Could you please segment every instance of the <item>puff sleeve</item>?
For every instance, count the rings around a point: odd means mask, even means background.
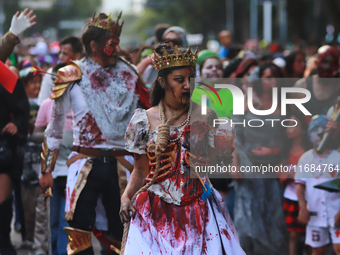
[[[146,111],[143,109],[137,108],[139,109],[136,109],[131,119],[126,131],[125,136],[125,149],[130,152],[133,153],[142,154],[146,154],[146,148],[149,137],[149,131],[150,125],[147,116]]]

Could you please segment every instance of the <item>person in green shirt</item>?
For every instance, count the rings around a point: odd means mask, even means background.
[[[207,106],[215,111],[218,117],[227,117],[231,119],[232,117],[233,102],[232,93],[227,89],[216,89],[217,93],[221,99],[222,105],[220,102],[216,94],[213,93],[207,86],[203,85],[199,85],[200,86],[196,86],[192,93],[191,100],[197,103],[201,104],[202,94],[207,94]],[[210,86],[214,87],[215,82],[220,84],[223,76],[222,64],[216,53],[209,50],[203,50],[198,53],[197,65],[199,65],[200,77],[201,82]],[[197,83],[195,85],[199,84]]]

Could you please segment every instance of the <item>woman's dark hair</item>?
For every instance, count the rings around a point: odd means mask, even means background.
[[[110,31],[92,26],[87,26],[87,28],[83,35],[82,36],[82,41],[84,45],[87,55],[90,56],[92,55],[92,51],[91,49],[90,42],[93,41],[97,42],[98,45],[101,45],[104,41],[110,34]],[[99,19],[102,20],[107,19],[108,17],[106,14],[102,13],[99,15]],[[90,22],[89,20],[87,24],[91,23]]]
[[[251,67],[256,66],[258,65],[258,61],[254,59],[244,59],[239,65],[236,70],[235,73],[236,82],[236,86],[240,87],[242,86],[240,78],[243,78],[246,73],[248,72]]]
[[[295,60],[298,55],[302,55],[305,59],[306,56],[304,52],[300,50],[299,51],[295,51],[291,53],[287,56],[285,57],[286,67],[285,65],[286,76],[289,78],[293,78],[294,74],[294,70],[293,69]],[[298,78],[302,78],[303,77],[303,73],[301,77]]]
[[[237,69],[242,60],[241,58],[236,58],[232,60],[223,70],[223,78],[229,78]]]
[[[239,65],[235,72],[235,78],[243,78],[243,77],[249,70],[252,66],[257,66],[258,64],[257,60],[253,59],[244,59]]]
[[[259,67],[259,76],[257,80],[252,83],[252,86],[254,90],[257,94],[259,96],[261,96],[263,92],[263,86],[261,78],[263,75],[265,70],[269,68],[274,78],[283,78],[283,74],[281,70],[278,66],[273,63],[269,62],[262,64]]]
[[[121,52],[120,50],[119,56],[123,58],[127,61],[131,63],[132,63],[131,53],[126,49],[121,49]]]
[[[151,95],[151,105],[152,107],[158,105],[160,101],[164,98],[165,94],[165,91],[161,86],[158,80],[159,77],[161,77],[166,81],[169,74],[171,74],[174,70],[178,70],[184,68],[180,66],[176,67],[172,67],[163,69],[158,72],[158,75],[154,83],[153,82],[153,87]],[[163,51],[163,47],[165,49],[168,54],[172,54],[175,51],[169,45],[165,44],[160,44],[155,50],[155,51],[158,55],[162,55]],[[183,48],[179,48],[180,52],[184,53],[187,50]]]

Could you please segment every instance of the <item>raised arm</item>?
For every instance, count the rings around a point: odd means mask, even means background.
[[[4,36],[0,38],[0,61],[5,62],[7,58],[11,55],[16,44],[20,43],[19,35],[28,28],[36,24],[37,23],[33,21],[36,17],[36,15],[33,15],[33,11],[28,12],[28,9],[26,9],[21,13],[17,12],[13,17],[12,19],[11,26],[9,30]]]

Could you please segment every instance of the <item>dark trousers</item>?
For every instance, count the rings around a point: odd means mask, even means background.
[[[81,193],[78,199],[74,215],[72,220],[68,222],[71,227],[87,231],[91,231],[95,223],[96,214],[95,210],[98,198],[102,194],[102,202],[104,206],[108,220],[108,234],[118,240],[122,240],[123,226],[120,220],[119,214],[120,206],[120,194],[117,170],[117,160],[113,157],[98,157],[93,160],[92,170],[89,173],[86,184]],[[80,255],[94,254],[92,247],[77,254]]]
[[[13,208],[13,199],[11,195],[10,197],[6,199],[3,203],[0,204],[0,253],[4,255],[17,255],[16,251],[13,246],[10,239],[11,225],[12,216]]]

